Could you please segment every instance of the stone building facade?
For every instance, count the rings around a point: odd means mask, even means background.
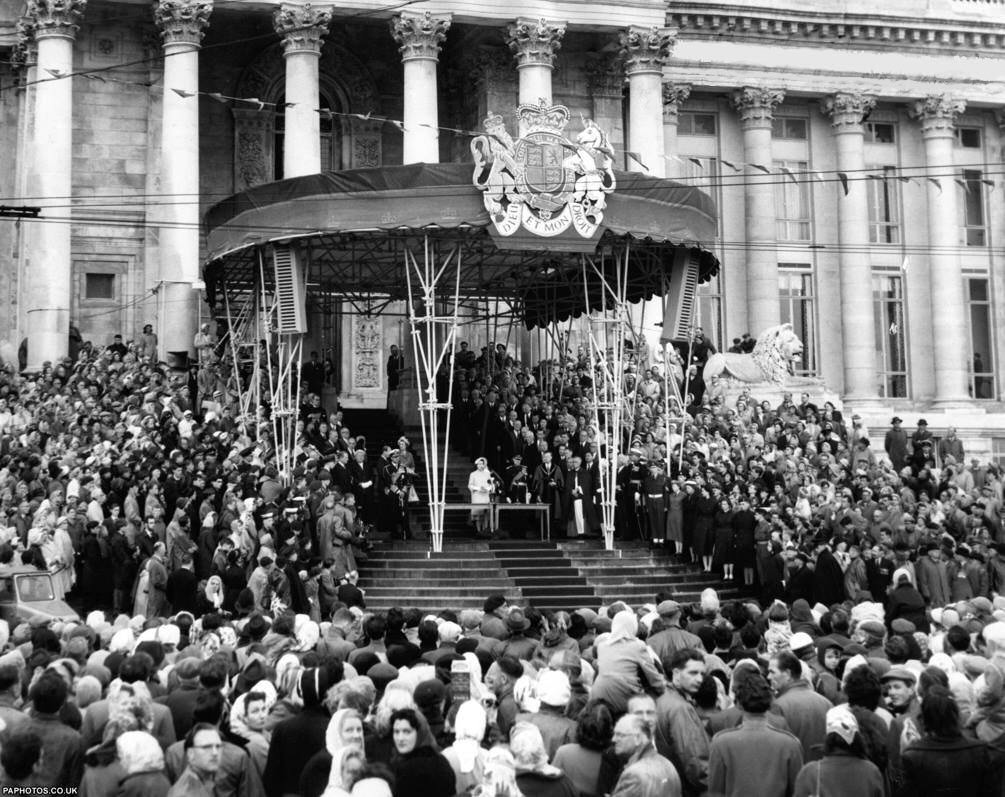
[[[801,368],[880,420],[892,406],[900,413],[925,412],[935,427],[956,423],[988,438],[987,453],[997,455],[996,429],[1004,427],[1005,281],[1005,0],[888,0],[881,10],[863,0],[794,2],[618,2],[441,0],[403,9],[375,0],[321,4],[195,0],[114,3],[95,0],[0,0],[0,186],[1,204],[42,206],[41,222],[0,220],[0,338],[7,358],[27,336],[31,366],[62,353],[70,323],[100,344],[155,323],[165,352],[186,349],[205,306],[199,301],[200,219],[206,208],[231,193],[272,180],[330,169],[470,159],[469,134],[490,111],[504,116],[513,130],[515,105],[553,99],[607,130],[623,168],[701,185],[719,206],[720,278],[701,289],[700,322],[716,344],[790,320],[807,345]],[[314,307],[313,346],[324,348],[375,330],[327,302]],[[403,340],[400,319],[388,314],[378,329],[383,344]],[[498,331],[471,327],[473,346]]]

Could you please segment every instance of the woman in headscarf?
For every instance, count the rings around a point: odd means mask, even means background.
[[[510,748],[516,764],[516,782],[522,793],[539,797],[569,797],[577,792],[566,774],[556,767],[549,764],[547,753],[541,731],[537,726],[527,722],[518,722],[513,728],[510,735]]]
[[[459,706],[453,723],[454,743],[443,752],[455,775],[457,793],[466,794],[471,789],[481,783],[484,777],[487,752],[480,746],[485,735],[487,719],[485,710],[477,700],[467,700]]]
[[[105,797],[116,794],[119,784],[126,774],[117,754],[117,738],[126,732],[140,730],[140,723],[135,715],[124,714],[108,721],[102,735],[102,743],[88,749],[84,757],[85,769],[80,785],[80,797]]]
[[[343,797],[351,790],[354,773],[358,776],[357,759],[350,757],[352,753],[359,753],[364,757],[364,732],[362,719],[358,711],[348,708],[335,711],[328,724],[325,736],[325,748],[319,751],[307,762],[300,779],[300,794],[304,797]]]
[[[523,793],[518,786],[516,780],[516,766],[513,756],[507,748],[502,746],[498,746],[491,749],[487,756],[483,781],[472,793],[473,797],[523,797]]]
[[[254,685],[251,691],[237,697],[232,706],[230,714],[230,732],[246,741],[245,747],[260,779],[264,772],[272,731],[267,727],[269,714],[277,699],[276,689],[270,681],[263,680]]]
[[[631,696],[645,692],[656,695],[662,694],[665,688],[664,678],[655,667],[653,651],[637,636],[638,622],[636,615],[628,609],[616,614],[612,621],[611,632],[598,638],[596,645],[596,666],[597,674],[591,693],[591,699],[605,701],[615,716],[626,712],[628,700]]]
[[[223,606],[225,598],[222,579],[219,575],[212,575],[207,579],[203,588],[197,595],[196,600],[196,615],[200,617],[205,614],[214,613],[219,613]]]
[[[171,788],[171,784],[164,772],[164,757],[162,749],[154,737],[145,731],[128,731],[117,738],[116,745],[118,758],[126,774],[120,785],[116,797],[165,797]]]
[[[394,797],[453,797],[456,793],[454,772],[449,763],[439,751],[428,725],[421,712],[407,707],[394,712],[391,717],[392,738],[395,750],[391,762],[396,781]]]

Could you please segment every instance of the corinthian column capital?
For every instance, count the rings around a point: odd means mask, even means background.
[[[429,11],[420,14],[404,13],[392,18],[390,25],[393,38],[398,44],[403,61],[422,59],[427,60],[438,60],[440,48],[446,37],[452,18],[451,14],[434,14]]]
[[[34,35],[35,40],[48,37],[74,38],[87,5],[87,0],[29,0],[27,8],[27,16],[33,21]]]
[[[632,26],[619,32],[620,52],[625,64],[625,71],[628,76],[641,73],[661,73],[664,65],[668,62],[676,43],[677,29],[671,28]]]
[[[160,0],[154,7],[154,20],[161,33],[163,44],[184,44],[199,45],[209,24],[209,18],[213,9],[212,0]]]
[[[965,100],[940,96],[930,96],[912,103],[909,109],[910,116],[919,121],[923,137],[940,137],[953,135],[956,117],[965,110]]]
[[[313,6],[309,3],[304,5],[282,4],[274,13],[273,21],[276,32],[283,37],[282,42],[285,55],[304,53],[320,55],[324,37],[328,31],[332,18],[331,8],[326,6]]]
[[[551,21],[544,19],[518,18],[515,23],[507,26],[506,41],[516,57],[518,67],[529,66],[544,66],[549,67],[553,65],[556,52],[560,49],[562,39],[566,30],[566,23]]]
[[[774,108],[784,100],[784,91],[780,89],[771,89],[752,87],[744,87],[734,92],[731,98],[732,104],[738,113],[742,127],[770,127],[772,121]]]
[[[663,120],[665,124],[677,124],[680,107],[689,97],[691,92],[691,85],[663,83],[662,88],[663,112]]]
[[[831,118],[832,126],[836,132],[861,132],[864,119],[876,105],[876,99],[873,95],[839,92],[824,98],[821,104],[821,111]]]

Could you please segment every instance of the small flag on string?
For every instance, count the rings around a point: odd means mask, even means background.
[[[990,191],[993,191],[995,187],[994,181],[989,179],[983,179],[979,182],[989,187]]]
[[[925,178],[933,184],[938,188],[940,193],[942,193],[942,189],[941,182],[936,178],[930,177]]]
[[[56,69],[46,68],[46,70],[52,77],[59,78],[64,76],[64,73],[60,70]]]
[[[792,182],[798,184],[798,180],[794,172],[790,168],[785,166],[781,166],[780,169]]]
[[[847,196],[849,193],[849,179],[847,174],[843,172],[838,172],[837,175],[838,178],[841,183],[844,193]]]
[[[817,180],[820,182],[825,182],[824,175],[819,171],[811,170],[810,174]]]
[[[912,182],[912,178],[908,176],[904,175],[897,175],[897,179],[905,183],[910,183]]]
[[[212,92],[206,95],[213,99],[222,104],[228,104],[228,98],[221,94],[217,92]]]
[[[630,151],[626,151],[626,155],[631,159],[637,163],[646,171],[650,171],[648,167],[642,162],[641,157],[638,153]]]
[[[179,89],[173,88],[172,91],[182,98],[190,98],[197,95],[194,93],[190,92]]]
[[[404,133],[405,131],[405,127],[402,121],[392,119],[388,121],[399,130]],[[502,145],[503,142],[493,135],[489,134],[490,137],[494,139]]]
[[[890,324],[889,332],[891,336],[895,336],[899,334],[899,325],[895,322]]]
[[[670,160],[677,163],[684,163],[684,159],[677,155],[673,154],[663,155],[664,159]]]
[[[955,178],[955,182],[962,187],[965,193],[970,194],[971,190],[970,186],[968,182],[960,178]]]
[[[742,167],[735,164],[722,158],[719,158],[720,162],[727,166],[731,168],[736,172],[742,171]]]
[[[688,160],[694,164],[700,169],[704,170],[705,166],[701,159],[694,157],[688,157]]]
[[[762,165],[758,164],[751,163],[750,166],[761,171],[765,174],[771,174],[770,169]]]
[[[330,109],[326,108],[320,108],[316,111],[320,114],[321,118],[327,121],[331,121],[334,117],[333,113]]]
[[[908,270],[909,266],[909,255],[904,255],[900,268],[901,272],[906,274]]]

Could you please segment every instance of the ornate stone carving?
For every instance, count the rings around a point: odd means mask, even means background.
[[[13,69],[17,72],[26,70],[37,63],[37,44],[35,38],[36,27],[34,18],[29,17],[21,17],[16,24],[16,31],[17,41],[12,49],[10,58]]]
[[[276,32],[283,36],[282,43],[285,54],[301,53],[320,54],[324,36],[328,31],[332,18],[331,7],[314,6],[308,3],[303,5],[283,4],[274,12],[273,21]]]
[[[839,132],[844,130],[861,131],[864,119],[876,105],[876,97],[871,95],[850,93],[837,93],[824,98],[820,105],[823,113],[831,118],[833,128]]]
[[[586,64],[587,84],[591,95],[595,97],[609,97],[622,98],[625,79],[622,59],[618,56],[609,55],[590,59]]]
[[[87,0],[29,0],[27,7],[27,15],[34,25],[34,39],[56,36],[74,38],[87,5]]]
[[[706,386],[711,388],[717,379],[732,379],[745,384],[753,383],[782,385],[803,384],[818,384],[819,380],[792,376],[792,370],[802,357],[804,345],[795,333],[790,322],[765,329],[757,338],[757,343],[750,354],[718,353],[708,358],[703,375]]]
[[[511,86],[515,83],[516,75],[512,67],[511,57],[502,48],[490,47],[483,47],[464,59],[464,72],[473,77],[483,88],[488,90],[502,88]],[[462,77],[457,83],[462,86],[465,84]]]
[[[937,95],[927,97],[912,103],[909,109],[910,116],[920,122],[921,129],[923,136],[941,136],[953,134],[956,117],[964,111],[966,104],[964,100]]]
[[[237,190],[243,190],[272,180],[271,163],[272,144],[274,132],[274,114],[270,111],[260,111],[249,108],[233,108],[235,123],[235,178]]]
[[[365,168],[381,166],[382,161],[382,143],[381,134],[383,123],[375,120],[364,120],[355,118],[350,120],[350,127],[352,140],[351,163],[351,168]]]
[[[518,67],[531,65],[553,67],[556,52],[560,49],[566,26],[565,22],[555,22],[544,19],[518,18],[515,23],[508,26],[506,35],[507,43],[516,57]]]
[[[200,44],[208,25],[213,6],[212,0],[161,0],[154,7],[153,13],[155,23],[160,30],[164,44]]]
[[[771,126],[774,108],[784,100],[784,91],[780,89],[774,89],[751,87],[744,87],[734,92],[731,98],[732,103],[739,115],[741,126]]]
[[[390,24],[391,34],[398,45],[403,61],[416,59],[437,60],[441,46],[446,37],[446,33],[450,26],[452,17],[448,14],[434,14],[430,12],[419,14],[404,13],[392,18]]]
[[[382,361],[383,334],[382,323],[380,317],[354,316],[352,322],[352,388],[357,389],[381,389]]]
[[[625,72],[629,75],[648,72],[662,72],[662,68],[669,60],[676,42],[677,30],[673,28],[633,26],[619,32],[620,52],[625,64]]]
[[[663,120],[665,124],[677,125],[680,106],[689,98],[691,91],[691,85],[663,83],[662,87],[663,109]]]

